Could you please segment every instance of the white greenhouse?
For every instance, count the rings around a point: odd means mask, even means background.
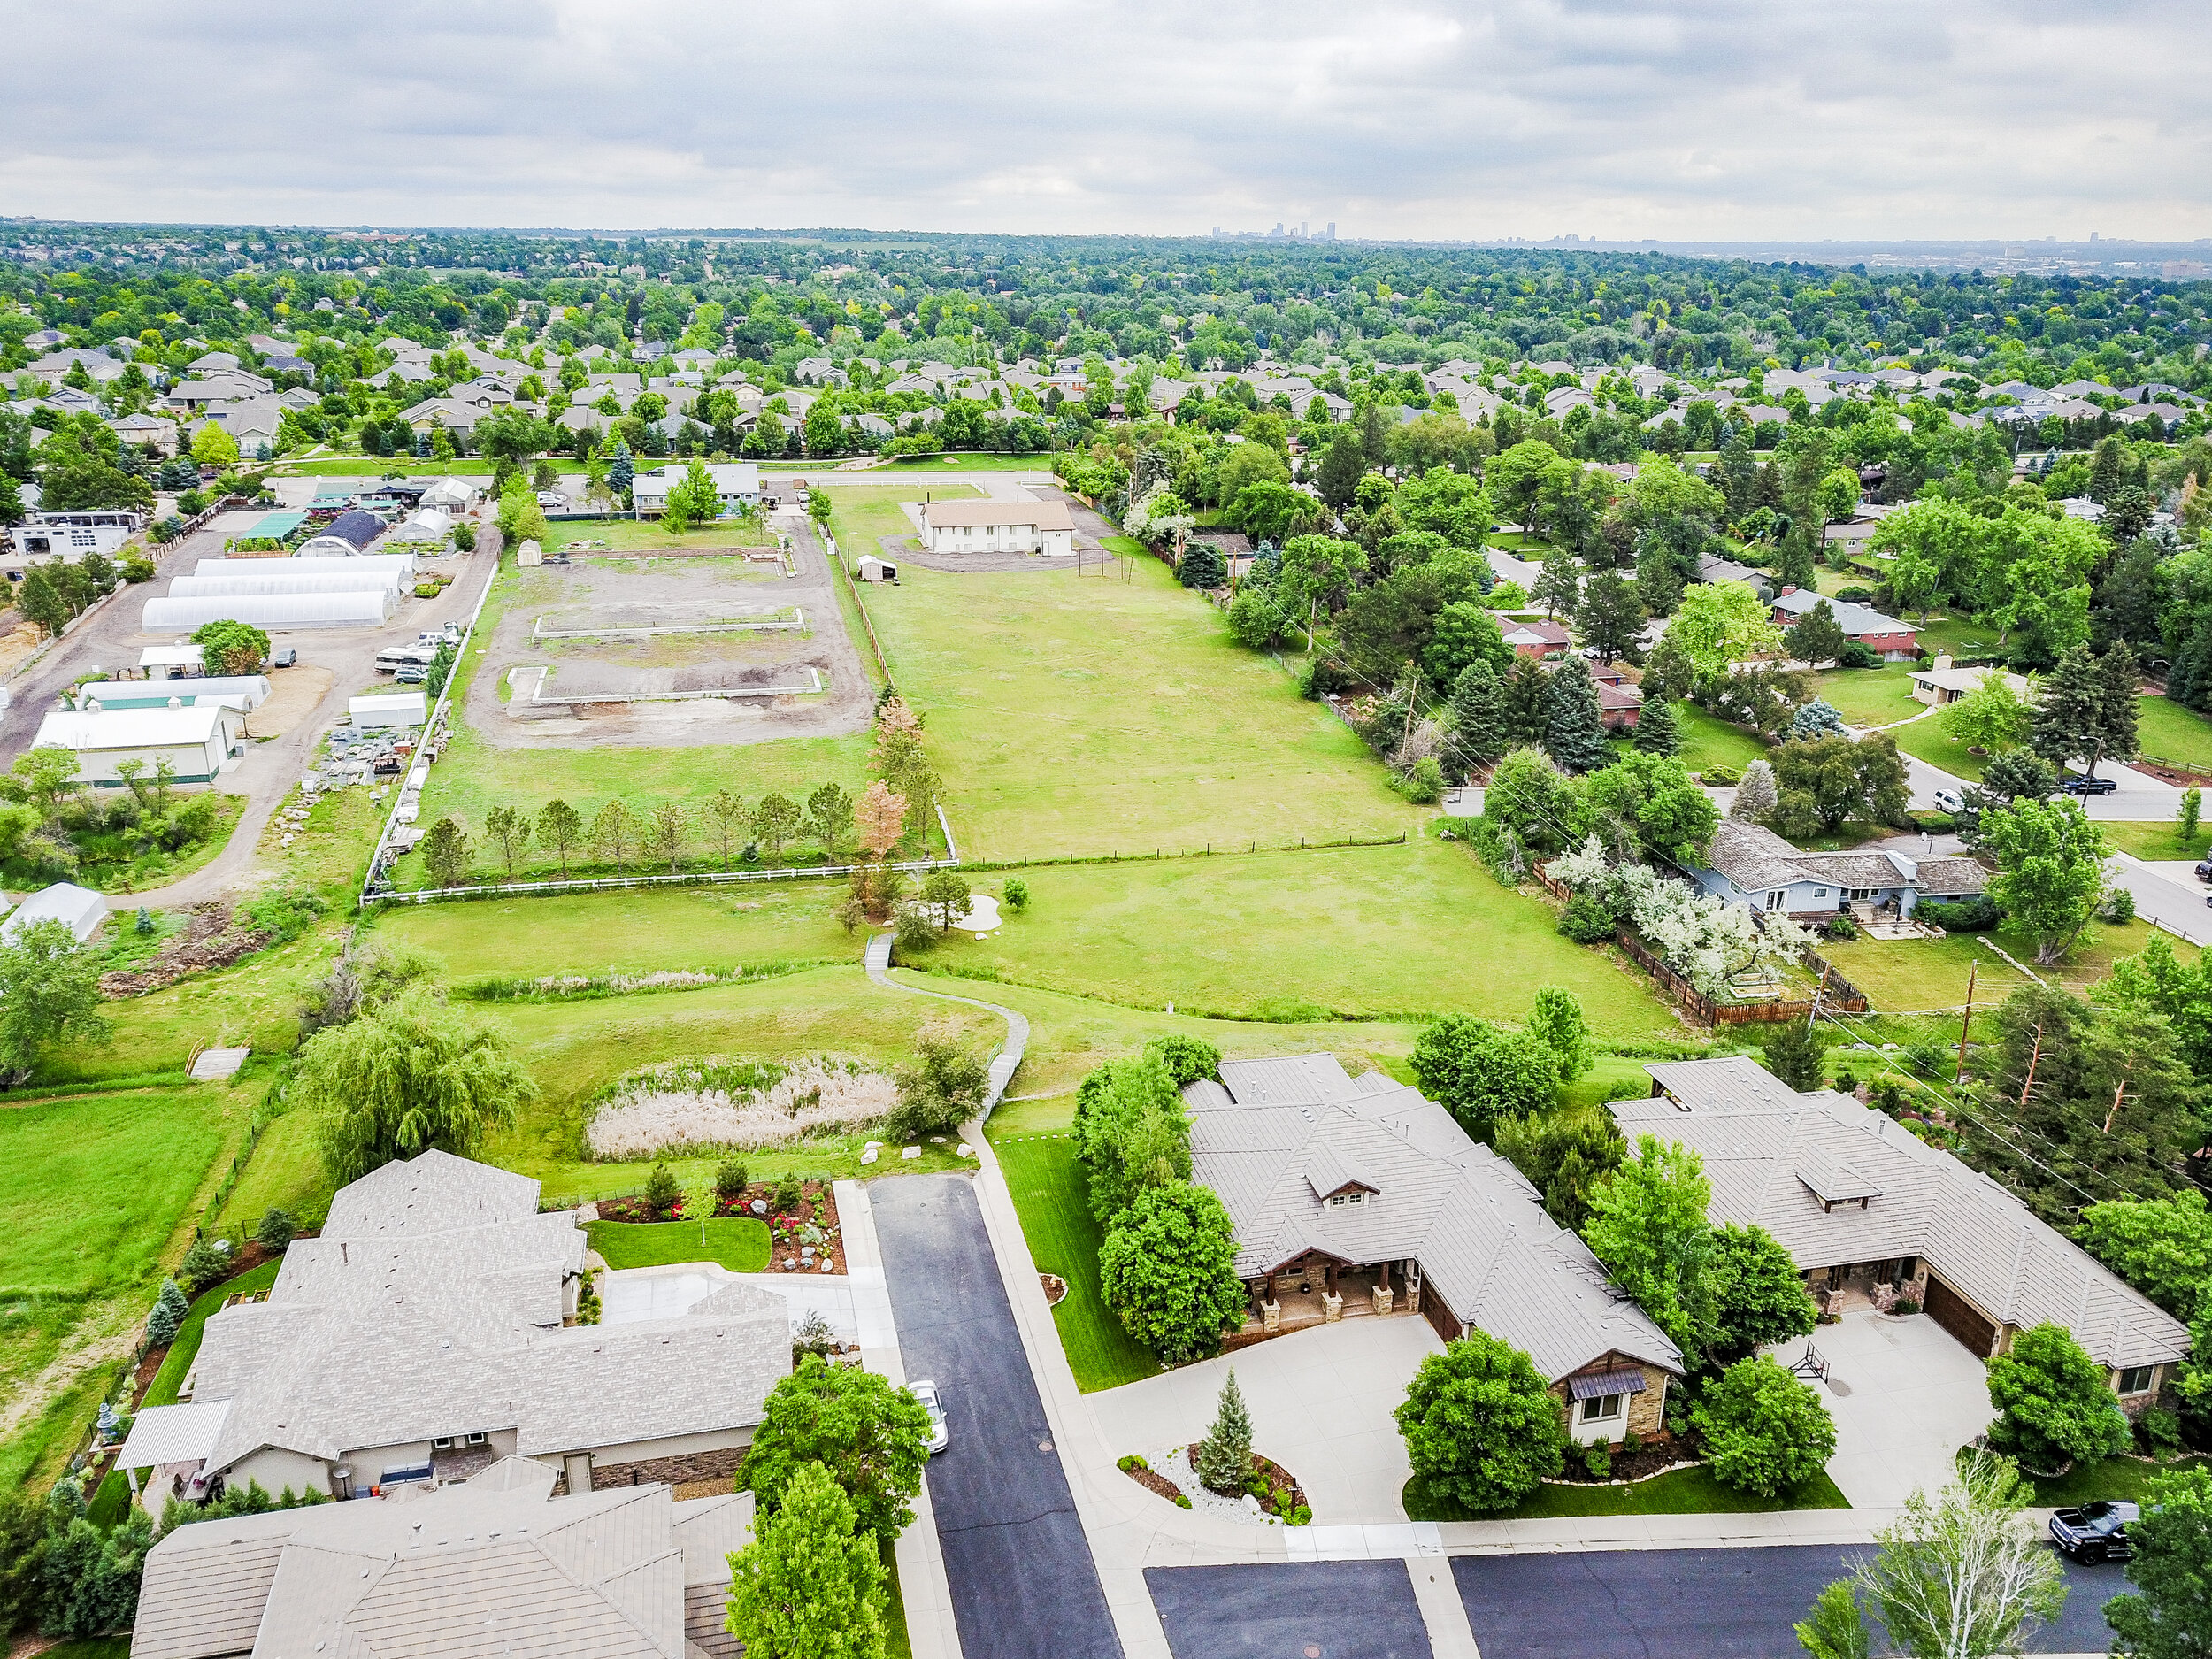
[[[354,592],[381,588],[396,595],[411,581],[402,572],[388,570],[342,572],[311,572],[296,573],[280,570],[250,573],[179,576],[169,584],[169,598],[235,595],[258,595]]]
[[[227,706],[248,712],[260,706],[272,692],[271,681],[263,675],[91,682],[79,687],[75,692],[78,710],[89,711],[89,705],[96,703],[102,710],[167,708],[173,698],[180,707]]]
[[[336,627],[378,627],[390,620],[396,604],[392,593],[382,590],[321,594],[155,598],[145,602],[141,629],[147,633],[191,632],[212,620],[234,620],[268,631]]]
[[[197,576],[328,573],[357,574],[366,571],[390,569],[407,578],[414,573],[417,561],[412,554],[316,557],[298,557],[280,560],[202,557],[196,563],[194,573]]]
[[[12,939],[19,931],[40,921],[51,920],[62,922],[81,943],[98,930],[109,912],[106,901],[102,895],[74,884],[58,883],[31,895],[0,926],[0,938]]]

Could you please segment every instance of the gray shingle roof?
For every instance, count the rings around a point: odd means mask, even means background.
[[[1986,1314],[2023,1327],[2049,1321],[2068,1328],[2101,1364],[2117,1367],[2175,1361],[2187,1350],[2189,1331],[2027,1210],[2009,1192],[1951,1155],[1928,1146],[1899,1123],[1844,1094],[1793,1091],[1747,1057],[1647,1065],[1669,1096],[1616,1102],[1609,1108],[1625,1134],[1649,1133],[1697,1150],[1713,1189],[1709,1212],[1716,1222],[1755,1223],[1775,1236],[1803,1270],[1918,1256]],[[1825,1208],[1820,1188],[1830,1182],[1846,1202]]]
[[[394,1659],[595,1655],[614,1659],[681,1659],[687,1613],[718,1604],[730,1578],[725,1555],[749,1543],[754,1502],[749,1494],[675,1504],[666,1486],[652,1485],[552,1498],[553,1469],[511,1457],[470,1482],[434,1490],[408,1486],[401,1495],[180,1526],[150,1551],[132,1649],[148,1659],[207,1659],[237,1654]]]
[[[1310,1250],[1356,1264],[1417,1257],[1424,1273],[1424,1295],[1439,1295],[1459,1319],[1526,1351],[1548,1378],[1561,1377],[1614,1351],[1678,1371],[1681,1354],[1636,1305],[1620,1295],[1582,1240],[1549,1220],[1532,1187],[1506,1161],[1471,1140],[1443,1108],[1376,1073],[1352,1079],[1328,1054],[1222,1063],[1221,1083],[1194,1083],[1183,1094],[1192,1111],[1193,1179],[1217,1192],[1237,1225],[1239,1276],[1252,1279]],[[1358,1205],[1330,1206],[1322,1201],[1351,1179],[1377,1194]]]
[[[788,1314],[781,1299],[749,1285],[731,1284],[699,1310],[665,1320],[563,1328],[565,1279],[582,1270],[588,1241],[572,1212],[537,1213],[537,1182],[436,1152],[382,1168],[338,1194],[321,1238],[294,1240],[266,1302],[229,1308],[209,1320],[189,1381],[195,1403],[227,1400],[231,1407],[205,1466],[212,1473],[272,1445],[327,1461],[438,1437],[514,1429],[519,1453],[548,1455],[757,1424],[766,1392],[789,1368]]]

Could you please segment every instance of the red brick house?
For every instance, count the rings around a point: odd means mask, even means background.
[[[1889,661],[1912,661],[1917,657],[1916,629],[1911,625],[1856,603],[1824,597],[1810,589],[1786,588],[1773,601],[1772,621],[1786,629],[1826,603],[1847,637],[1872,649]]]

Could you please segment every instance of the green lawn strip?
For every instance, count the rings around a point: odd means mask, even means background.
[[[1769,757],[1769,748],[1755,734],[1721,720],[1686,700],[1673,704],[1681,736],[1680,759],[1693,772],[1724,770],[1740,775],[1744,767],[1752,760]]]
[[[1055,457],[1052,453],[955,452],[923,457],[893,457],[882,469],[873,469],[858,476],[948,472],[1051,471]],[[833,482],[849,474],[831,474],[826,481]]]
[[[1855,726],[1886,726],[1927,713],[1928,706],[1911,696],[1911,664],[1887,664],[1874,669],[1837,668],[1815,675],[1815,695],[1834,706],[1847,722]]]
[[[900,688],[922,715],[964,853],[972,858],[1010,859],[1178,851],[1394,836],[1418,820],[1388,789],[1384,772],[1356,734],[1319,704],[1304,701],[1272,659],[1235,644],[1220,613],[1179,586],[1158,560],[1141,557],[1128,565],[1129,580],[1064,569],[955,575],[907,565],[900,587],[875,590],[868,600]]]
[[[2115,852],[2125,852],[2147,861],[2203,860],[2212,848],[2212,820],[2208,820],[2194,837],[2185,841],[2180,838],[2177,822],[2103,821],[2099,824],[2108,847]]]
[[[219,1213],[209,1218],[209,1230],[235,1238],[250,1234],[270,1208],[281,1209],[301,1226],[319,1226],[326,1216],[336,1187],[316,1145],[314,1115],[303,1110],[288,1111],[266,1125],[239,1179]]]
[[[493,462],[479,457],[458,457],[449,460],[403,457],[386,457],[336,456],[293,457],[276,463],[275,471],[281,474],[311,477],[320,475],[337,477],[365,476],[379,479],[389,472],[402,477],[440,476],[488,477],[495,471]]]
[[[1041,1134],[1065,1133],[1071,1125],[1075,1096],[1071,1089],[1036,1098],[1003,1101],[993,1112],[988,1127],[994,1139]]]
[[[1097,1252],[1104,1234],[1087,1207],[1086,1181],[1070,1138],[1001,1138],[994,1133],[993,1143],[1014,1200],[1032,1257],[1040,1271],[1056,1274],[1067,1282],[1067,1294],[1052,1310],[1063,1343],[1080,1390],[1090,1393],[1157,1375],[1162,1368],[1158,1359],[1128,1336],[1104,1305],[1099,1288]]]
[[[2161,1475],[2189,1468],[2212,1468],[2212,1458],[2195,1456],[2162,1466],[2130,1455],[2118,1455],[2079,1463],[2059,1477],[2043,1478],[2024,1471],[2034,1492],[2033,1503],[2039,1507],[2070,1507],[2101,1499],[2139,1502],[2144,1500],[2151,1482]]]
[[[2033,941],[2014,928],[2000,928],[1993,934],[1952,933],[1940,940],[1822,941],[1820,949],[1844,976],[1866,993],[1877,1011],[1892,1012],[1955,1008],[1964,1003],[1970,964],[1978,962],[1976,1005],[1993,1002],[2030,982],[1991,948],[1990,939],[2038,976],[2077,991],[2108,975],[2116,958],[2139,952],[2154,934],[2148,923],[2138,920],[2120,926],[2092,920],[2064,962],[2048,969],[2035,964]],[[2193,958],[2196,947],[2169,938],[2176,952],[2184,961]]]
[[[106,1638],[66,1640],[40,1650],[40,1659],[128,1659],[131,1644],[129,1637]]]
[[[1985,760],[1970,754],[1967,745],[1948,735],[1939,715],[1894,728],[1887,733],[1901,751],[1969,781],[1980,781]]]
[[[677,555],[695,549],[741,547],[766,549],[777,545],[775,535],[764,521],[722,520],[672,536],[660,519],[640,519],[622,515],[590,519],[565,519],[550,524],[542,548],[549,554],[565,549],[580,541],[598,542],[610,550],[649,550]],[[637,561],[626,559],[618,563],[630,565]],[[764,573],[772,568],[763,565]]]
[[[2139,751],[2198,771],[2212,772],[2212,721],[2162,696],[2138,699],[2138,745]]]
[[[1955,657],[1984,655],[1994,649],[1999,637],[1999,630],[1958,617],[1938,617],[1925,623],[1913,622],[1918,632],[1918,644],[1932,654],[1947,653]],[[1914,621],[1909,615],[1902,619]]]
[[[765,1223],[749,1217],[719,1217],[694,1221],[631,1223],[602,1220],[586,1224],[592,1248],[615,1270],[657,1266],[711,1261],[735,1273],[757,1273],[764,1270],[769,1258],[770,1237]]]
[[[1849,1502],[1824,1471],[1794,1490],[1768,1499],[1723,1486],[1704,1465],[1694,1465],[1624,1486],[1547,1483],[1525,1504],[1509,1511],[1489,1513],[1471,1512],[1453,1500],[1431,1493],[1419,1476],[1405,1485],[1401,1501],[1409,1518],[1417,1521],[1521,1520],[1561,1517],[1660,1514],[1751,1513],[1850,1508]]]
[[[1641,979],[1557,934],[1548,905],[1500,885],[1461,848],[1417,833],[1404,845],[1036,867],[971,875],[977,890],[1001,895],[1009,876],[1019,876],[1033,895],[1025,912],[1002,911],[1001,929],[981,941],[956,932],[912,959],[917,965],[975,973],[1119,1002],[1197,1014],[1304,1022],[1456,1010],[1518,1022],[1539,985],[1559,984],[1580,996],[1592,1024],[1610,1035],[1675,1031],[1677,1024]]]
[[[878,1538],[879,1556],[886,1571],[884,1585],[886,1601],[884,1611],[886,1659],[911,1659],[912,1651],[895,1555],[895,1540]]]

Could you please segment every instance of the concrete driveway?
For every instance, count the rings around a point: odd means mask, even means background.
[[[1954,1477],[1955,1452],[1992,1421],[1984,1363],[1927,1316],[1892,1317],[1864,1310],[1846,1313],[1839,1323],[1817,1328],[1809,1341],[1831,1363],[1824,1397],[1838,1430],[1838,1446],[1826,1471],[1855,1508],[1893,1508],[1916,1489],[1938,1490]],[[1783,1364],[1792,1364],[1806,1351],[1807,1340],[1801,1339],[1766,1350]]]
[[[1155,1452],[1202,1437],[1213,1422],[1220,1386],[1233,1364],[1253,1421],[1255,1449],[1289,1469],[1306,1491],[1317,1524],[1331,1525],[1404,1522],[1401,1494],[1411,1471],[1392,1414],[1422,1359],[1442,1347],[1425,1318],[1402,1316],[1353,1319],[1280,1336],[1219,1358],[1087,1396],[1106,1444],[1115,1455]]]

